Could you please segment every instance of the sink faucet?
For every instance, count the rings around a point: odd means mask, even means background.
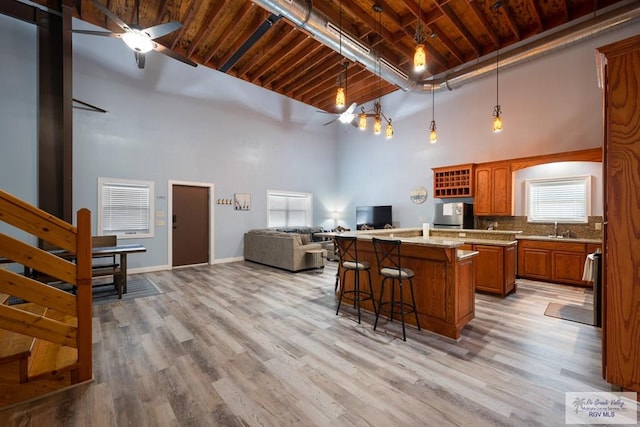
[[[554,237],[558,237],[558,225],[557,221],[555,221],[554,226]]]

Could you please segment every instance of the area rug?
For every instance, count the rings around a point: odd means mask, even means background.
[[[117,293],[112,283],[99,284],[94,281],[93,298],[93,304],[96,305],[120,301],[126,301],[138,298],[161,294],[164,292],[150,279],[146,277],[137,276],[129,276],[127,280],[127,293],[122,293],[122,299],[118,299]]]
[[[555,303],[551,302],[548,305],[544,313],[544,315],[561,319],[585,324],[590,325],[594,325],[594,319],[593,310],[594,309],[576,305]]]

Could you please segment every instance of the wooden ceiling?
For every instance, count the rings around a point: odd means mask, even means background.
[[[495,51],[499,45],[502,49],[582,17],[586,17],[623,0],[503,0],[497,9],[493,0],[292,0],[293,6],[302,7],[312,6],[314,14],[332,23],[417,81],[455,69]],[[286,18],[279,19],[260,5],[266,2],[245,0],[139,0],[139,26],[146,27],[177,20],[183,24],[180,29],[155,41],[204,66],[218,70],[326,111],[335,112],[335,96],[338,74],[345,60],[339,53],[322,44],[304,28],[300,28]],[[347,102],[362,104],[398,89],[396,85],[381,81],[378,74],[367,69],[361,63],[348,61]],[[76,18],[113,31],[122,31],[94,5],[92,0],[74,0]],[[417,76],[413,70],[413,57],[418,16],[421,17],[427,52],[427,71]],[[136,24],[136,0],[97,0],[129,24]],[[374,10],[374,2],[382,8],[381,14]],[[258,36],[253,36],[262,28],[267,30]],[[35,0],[42,5],[50,0]]]

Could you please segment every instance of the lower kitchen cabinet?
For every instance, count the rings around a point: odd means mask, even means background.
[[[586,256],[597,249],[599,245],[587,243],[561,241],[531,240],[520,239],[518,243],[518,269],[517,273],[519,277],[566,284],[587,286],[591,284],[582,280],[583,273]]]
[[[460,249],[474,250],[480,252],[475,261],[476,289],[475,290],[504,296],[516,290],[515,275],[516,277],[516,264],[515,259],[516,249],[516,245],[507,246],[482,244],[467,244],[460,247]]]

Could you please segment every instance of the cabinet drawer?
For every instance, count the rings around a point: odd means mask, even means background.
[[[566,252],[586,252],[586,244],[582,243],[574,242],[552,241],[530,240],[519,240],[518,243],[519,247],[524,248],[542,249],[553,250],[558,250]]]

